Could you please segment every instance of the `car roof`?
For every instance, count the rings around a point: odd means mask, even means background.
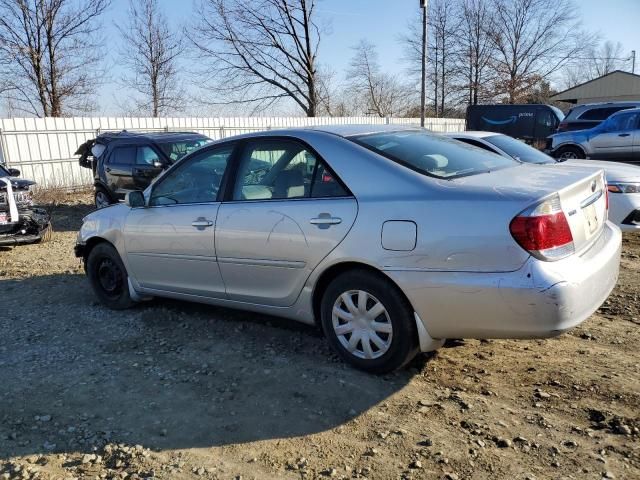
[[[640,113],[640,107],[636,108],[633,108],[621,110],[612,114],[611,116],[615,116],[623,114],[636,113]]]
[[[139,141],[149,141],[153,142],[178,141],[206,138],[206,136],[196,132],[132,132],[125,130],[117,132],[105,132],[100,134],[97,138],[104,143],[116,140]]]
[[[417,125],[387,125],[365,124],[343,124],[341,125],[324,125],[312,126],[301,128],[301,130],[310,130],[321,131],[344,137],[348,137],[362,135],[388,132],[407,131],[420,131],[424,129]]]
[[[636,105],[640,105],[640,100],[635,101],[626,101],[604,102],[598,102],[575,105],[575,106],[571,108],[582,108],[580,107],[589,108],[594,108],[610,106],[617,106]]]
[[[499,135],[504,135],[499,133],[486,131],[465,131],[461,132],[449,132],[444,134],[445,136],[463,138],[478,139]]]

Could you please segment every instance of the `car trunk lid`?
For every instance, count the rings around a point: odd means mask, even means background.
[[[534,165],[524,164],[519,166],[452,180],[455,182],[470,187],[491,188],[500,195],[511,201],[518,200],[514,205],[520,205],[523,211],[555,195],[559,197],[562,211],[566,217],[573,239],[575,252],[579,253],[589,247],[602,231],[607,219],[607,199],[606,184],[603,171],[591,168],[567,167],[561,169],[551,165]]]

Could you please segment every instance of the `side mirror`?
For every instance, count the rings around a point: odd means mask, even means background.
[[[8,171],[11,176],[16,177],[20,176],[21,172],[19,169],[11,168],[9,168]]]
[[[146,203],[145,204],[145,199],[142,191],[133,191],[126,194],[125,199],[125,204],[132,208],[136,208],[145,207]]]

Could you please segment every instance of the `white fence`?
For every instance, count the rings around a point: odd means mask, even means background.
[[[79,145],[105,131],[116,131],[124,129],[132,131],[196,131],[216,140],[239,134],[262,130],[332,124],[380,124],[419,125],[419,118],[337,117],[256,117],[234,118],[118,118],[108,117],[93,118],[79,117],[75,118],[26,118],[0,119],[0,162],[20,170],[24,178],[33,179],[42,187],[78,188],[91,185],[93,181],[91,170],[80,167],[74,153]],[[453,132],[464,130],[464,120],[427,118],[425,122],[426,128],[439,132]]]

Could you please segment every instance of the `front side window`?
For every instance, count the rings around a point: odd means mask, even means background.
[[[408,130],[404,131],[377,133],[350,137],[350,139],[383,156],[420,173],[433,177],[449,179],[464,176],[473,175],[481,173],[520,165],[517,161],[470,146],[452,139],[434,135],[421,130]]]
[[[314,197],[341,196],[347,195],[345,190],[329,171],[328,167],[302,144],[294,141],[265,139],[249,143],[241,156],[237,177],[233,192],[233,200],[262,200],[295,199]]]
[[[151,147],[147,146],[141,146],[143,147],[138,147],[137,152],[136,163],[139,165],[148,165],[153,166],[155,162],[160,162],[159,156]]]
[[[205,203],[217,201],[218,193],[223,175],[233,151],[233,145],[225,145],[225,146],[208,150],[194,156],[167,173],[165,177],[162,177],[152,190],[149,205],[154,206],[182,204]]]
[[[636,129],[638,124],[638,119],[639,115],[636,113],[631,113],[627,114],[620,114],[610,118],[606,124],[606,130],[609,132],[628,131]]]
[[[109,163],[114,164],[127,165],[131,165],[135,163],[136,159],[137,148],[134,146],[124,146],[115,148],[111,155],[109,159]]]

